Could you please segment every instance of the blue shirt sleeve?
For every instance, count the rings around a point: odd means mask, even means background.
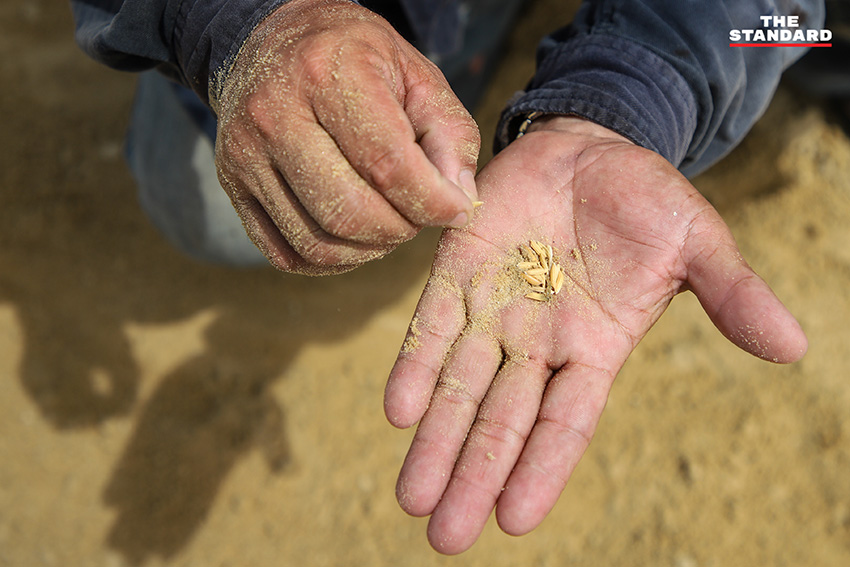
[[[256,25],[264,18],[287,0],[70,0],[76,26],[75,36],[78,44],[93,59],[119,70],[138,71],[156,68],[164,74],[192,89],[205,103],[209,102],[210,79],[227,66]]]
[[[501,149],[515,138],[520,122],[533,111],[583,117],[618,132],[638,144],[661,154],[690,177],[710,166],[735,147],[766,108],[776,88],[782,71],[806,51],[800,47],[730,47],[729,32],[733,29],[760,29],[760,15],[798,15],[802,29],[819,29],[824,19],[823,0],[586,0],[571,25],[544,39],[539,46],[537,72],[525,91],[512,98],[502,117],[497,131],[496,150]]]

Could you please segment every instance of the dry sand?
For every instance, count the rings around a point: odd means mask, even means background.
[[[395,502],[392,488],[412,432],[391,429],[382,415],[382,388],[427,275],[436,236],[432,231],[379,262],[343,276],[316,280],[278,274],[269,269],[237,271],[198,265],[169,248],[142,216],[120,152],[134,80],[91,63],[73,46],[67,5],[43,0],[0,3],[0,341],[0,566],[367,566],[756,565],[850,566],[850,326],[850,140],[817,109],[783,90],[742,148],[695,183],[718,204],[748,259],[799,318],[812,344],[803,362],[782,367],[754,359],[725,342],[690,295],[679,297],[631,358],[615,386],[595,439],[554,512],[535,533],[518,539],[506,536],[491,522],[477,546],[459,558],[440,557],[426,545],[425,520],[406,517]],[[532,38],[557,23],[546,12],[555,0],[538,3],[537,17],[523,19],[506,63],[479,116],[486,140],[501,101],[524,82],[533,65]]]

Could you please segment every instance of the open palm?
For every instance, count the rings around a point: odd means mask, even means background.
[[[427,532],[432,545],[443,553],[459,553],[474,544],[494,506],[501,529],[516,536],[534,529],[554,505],[593,434],[614,378],[631,352],[679,291],[692,289],[717,327],[734,343],[757,356],[780,363],[798,360],[806,350],[806,340],[798,324],[765,284],[744,262],[724,222],[706,200],[665,159],[591,123],[565,118],[555,129],[533,132],[513,143],[484,168],[476,181],[484,206],[468,229],[447,231],[442,238],[431,276],[387,386],[385,406],[389,421],[402,428],[421,421],[398,480],[397,494],[400,504],[410,515],[432,515]],[[520,250],[533,239],[550,246],[566,277],[560,292],[540,302],[525,297],[531,289],[516,264],[523,260]]]

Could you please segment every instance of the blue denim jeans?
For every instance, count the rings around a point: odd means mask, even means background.
[[[202,261],[239,266],[262,265],[266,260],[246,235],[239,218],[218,181],[214,160],[216,119],[209,109],[188,89],[170,81],[155,71],[140,73],[127,144],[128,163],[137,183],[140,203],[152,222],[174,246],[190,256]],[[469,22],[465,29],[463,48],[460,53],[437,60],[458,95],[471,108],[482,93],[504,37],[507,33],[522,0],[473,0],[467,3]]]
[[[214,159],[215,118],[191,91],[170,81],[155,71],[140,73],[126,146],[128,164],[137,184],[140,204],[153,223],[175,247],[198,260],[235,265],[254,265],[264,263],[265,259],[247,236],[231,203],[218,181]]]

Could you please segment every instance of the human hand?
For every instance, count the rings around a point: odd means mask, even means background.
[[[376,14],[347,0],[290,0],[261,23],[246,42],[213,105],[219,118],[216,158],[220,178],[252,239],[275,266],[282,270],[315,274],[346,271],[384,254],[415,235],[422,226],[465,226],[472,215],[472,200],[477,198],[474,177],[480,142],[477,126],[453,93],[440,71]]]
[[[595,124],[573,118],[560,117],[534,124],[537,129],[509,145],[482,170],[477,181],[484,204],[469,228],[444,233],[431,275],[386,388],[385,410],[393,426],[407,427],[420,422],[397,483],[397,497],[404,511],[416,516],[431,515],[427,534],[432,545],[443,553],[461,553],[475,542],[494,507],[500,528],[516,536],[533,530],[551,510],[592,437],[614,379],[626,359],[678,292],[692,290],[718,329],[735,344],[754,355],[780,363],[800,359],[808,346],[801,328],[768,287],[745,263],[726,225],[710,204],[664,159]],[[560,292],[543,302],[525,298],[530,289],[516,264],[522,260],[519,248],[533,239],[550,245],[567,278]]]

